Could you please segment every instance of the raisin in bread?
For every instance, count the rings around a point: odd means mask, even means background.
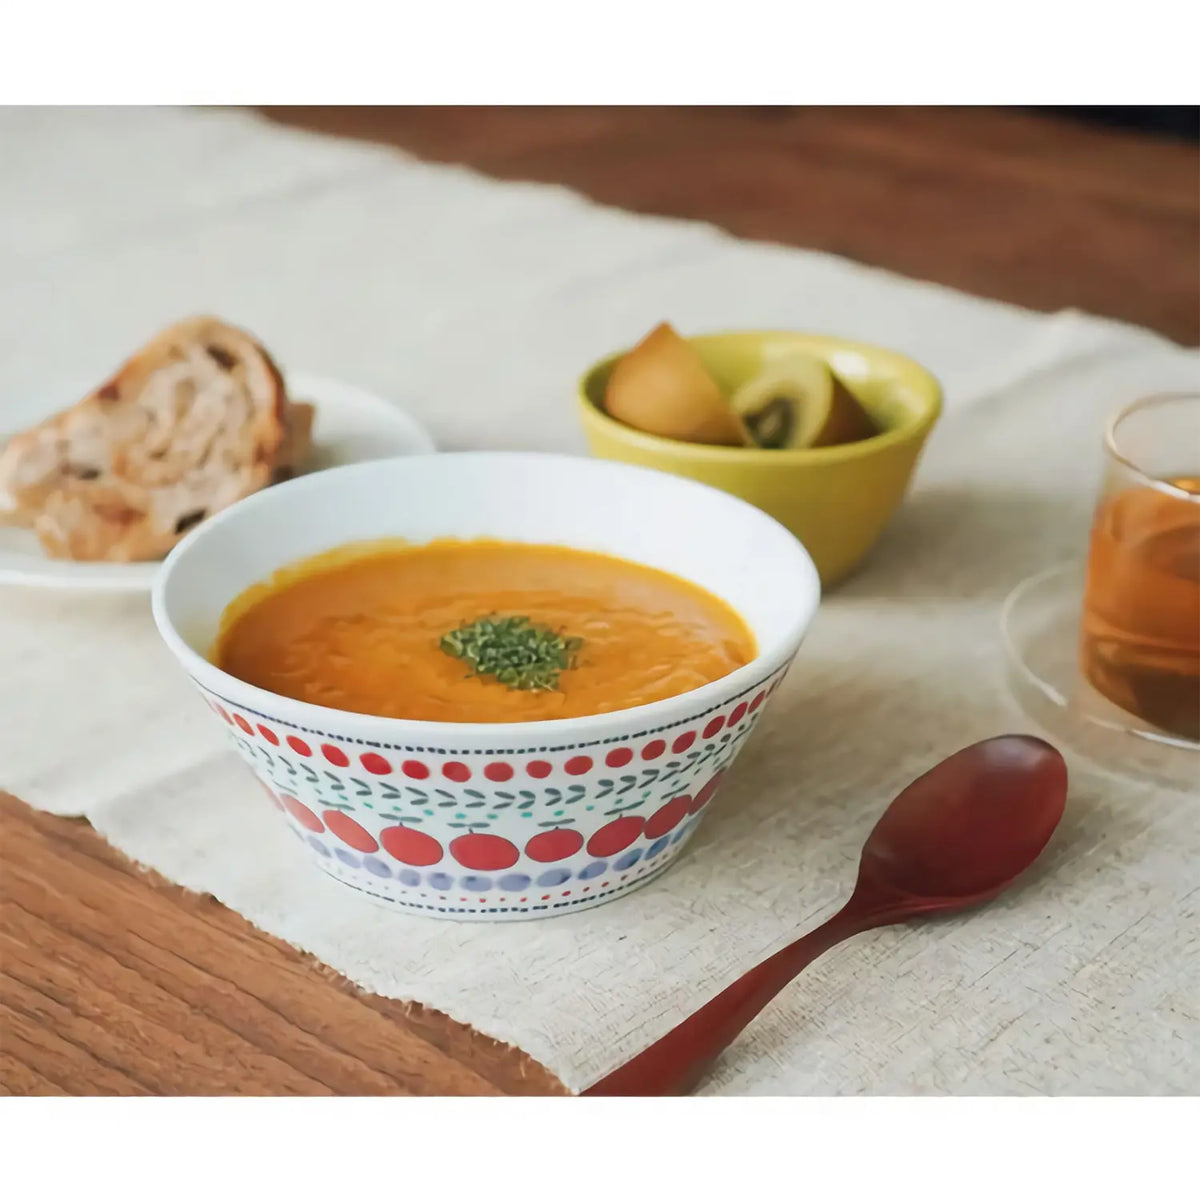
[[[0,507],[8,510],[8,519],[30,525],[50,556],[80,560],[139,561],[160,558],[197,522],[298,469],[311,437],[312,406],[289,404],[280,372],[262,346],[246,333],[213,318],[197,317],[177,324],[159,334],[128,361],[114,377],[72,407],[12,439],[0,454]]]

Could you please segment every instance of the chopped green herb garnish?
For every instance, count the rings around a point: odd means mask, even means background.
[[[580,638],[566,637],[545,626],[535,624],[526,616],[501,617],[494,615],[469,622],[444,635],[439,642],[442,651],[467,663],[473,676],[489,677],[514,690],[556,690],[561,671],[574,667],[583,642]]]

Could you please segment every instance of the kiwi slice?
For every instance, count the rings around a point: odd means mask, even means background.
[[[634,428],[666,438],[687,442],[737,446],[756,444],[693,347],[667,323],[661,323],[616,363],[606,387],[604,407],[611,416]]]
[[[853,395],[822,360],[805,356],[798,356],[772,366],[743,385],[734,393],[730,405],[759,447],[769,449],[811,448],[861,440],[878,432],[872,420]]]

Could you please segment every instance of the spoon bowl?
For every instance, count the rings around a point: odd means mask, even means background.
[[[863,849],[856,886],[846,905],[825,923],[756,966],[632,1060],[586,1091],[584,1095],[678,1095],[695,1087],[713,1061],[787,984],[820,954],[857,933],[920,915],[955,912],[998,895],[1033,863],[1042,852],[1063,815],[1067,792],[1067,767],[1060,753],[1045,741],[1024,735],[1006,735],[978,742],[948,757],[898,794],[869,835]]]
[[[1067,767],[1059,752],[1038,738],[1009,734],[977,743],[952,755],[907,786],[890,805],[868,837],[862,855],[858,891],[865,883],[882,892],[890,888],[900,895],[945,908],[957,908],[989,899],[1005,888],[1039,856],[1063,816],[1067,787]]]

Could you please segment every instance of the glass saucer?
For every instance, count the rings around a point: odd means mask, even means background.
[[[1149,779],[1188,791],[1200,790],[1200,744],[1157,729],[1108,701],[1084,678],[1078,659],[1081,608],[1085,575],[1083,562],[1048,569],[1023,581],[1008,595],[1001,613],[1001,631],[1006,654],[1009,686],[1024,711],[1051,735],[1110,772]]]

